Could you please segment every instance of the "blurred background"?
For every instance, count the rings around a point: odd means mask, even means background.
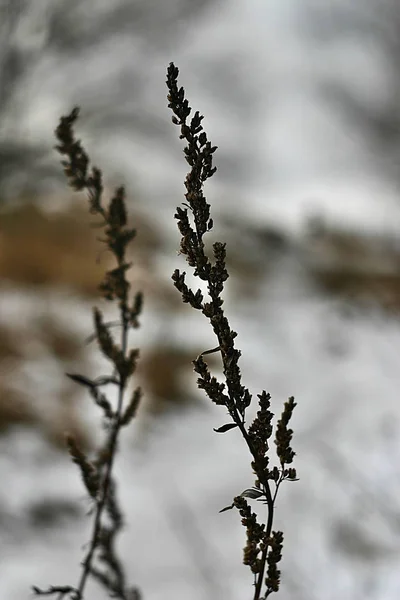
[[[107,189],[126,184],[132,225],[139,231],[132,250],[132,286],[146,294],[142,326],[130,341],[142,349],[138,379],[146,394],[137,420],[124,435],[116,468],[126,527],[119,546],[130,581],[142,590],[144,600],[239,600],[252,597],[252,577],[241,561],[245,535],[237,513],[217,513],[253,482],[246,449],[235,430],[220,436],[211,430],[226,422],[226,414],[198,392],[190,361],[216,342],[204,319],[182,302],[170,279],[174,268],[185,269],[173,214],[184,198],[185,163],[178,131],[166,106],[166,66],[174,60],[191,106],[205,115],[204,125],[211,142],[219,146],[215,159],[218,170],[206,189],[215,224],[209,239],[227,241],[230,278],[225,291],[226,307],[242,356],[243,381],[255,395],[266,388],[278,415],[287,396],[294,395],[298,403],[293,423],[299,482],[281,486],[275,525],[285,531],[281,600],[395,600],[399,597],[400,505],[400,320],[400,8],[395,0],[267,0],[114,0],[0,0],[0,480],[0,596],[8,600],[30,598],[30,585],[75,584],[89,531],[88,504],[78,472],[65,453],[64,432],[71,431],[88,452],[101,440],[101,416],[81,390],[63,373],[76,372],[92,377],[106,372],[107,367],[87,339],[92,332],[91,307],[98,301],[97,286],[110,261],[96,240],[84,195],[69,193],[52,135],[60,116],[81,105],[77,132],[95,165],[103,168]],[[217,354],[209,358],[215,375],[221,374]],[[87,597],[105,598],[102,589],[91,587]]]

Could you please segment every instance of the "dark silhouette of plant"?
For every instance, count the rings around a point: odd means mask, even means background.
[[[293,397],[289,398],[276,425],[274,439],[279,466],[270,467],[269,446],[273,431],[270,395],[264,391],[258,395],[258,411],[251,425],[246,425],[246,411],[250,405],[252,397],[248,389],[242,385],[239,363],[241,352],[235,346],[236,333],[231,328],[223,308],[224,284],[228,277],[225,261],[226,251],[224,242],[213,243],[213,261],[209,258],[205,250],[204,236],[214,227],[209,206],[203,193],[204,184],[217,170],[211,165],[216,147],[209,142],[201,124],[203,117],[197,111],[188,122],[191,110],[182,87],[177,86],[178,70],[172,62],[167,70],[168,102],[174,114],[172,121],[181,128],[180,138],[187,142],[184,153],[190,169],[185,182],[186,190],[184,207],[178,207],[175,215],[182,238],[180,248],[195,275],[206,283],[209,299],[205,299],[202,290],[192,291],[185,282],[186,273],[175,270],[172,279],[184,302],[201,311],[209,321],[218,341],[218,347],[202,352],[193,362],[198,385],[215,404],[226,407],[232,421],[214,430],[220,434],[239,428],[251,455],[251,466],[256,478],[253,486],[235,497],[232,504],[219,512],[236,507],[246,528],[247,541],[244,551],[244,564],[249,566],[254,576],[254,600],[265,600],[271,593],[279,590],[280,574],[278,567],[282,554],[283,532],[272,530],[277,493],[283,480],[296,480],[296,470],[290,466],[295,454],[291,447],[293,432],[288,426],[295,404]],[[125,571],[115,551],[115,540],[124,522],[117,500],[113,469],[121,429],[129,424],[136,414],[141,397],[141,388],[136,388],[126,402],[127,387],[136,367],[139,351],[128,347],[128,332],[139,325],[138,319],[142,308],[142,296],[139,291],[131,299],[127,271],[131,266],[126,257],[126,248],[135,236],[136,231],[127,227],[124,187],[118,188],[105,209],[102,203],[102,172],[94,166],[89,172],[89,158],[79,141],[74,138],[73,126],[80,112],[76,107],[70,115],[61,118],[56,134],[59,143],[55,148],[66,158],[62,162],[71,187],[77,191],[87,190],[90,213],[99,217],[104,233],[102,241],[115,258],[117,267],[107,271],[100,287],[104,299],[116,302],[119,310],[119,320],[106,322],[100,309],[94,308],[95,333],[90,339],[96,339],[101,352],[113,365],[113,373],[92,380],[81,374],[67,373],[68,377],[85,388],[102,411],[106,428],[106,441],[90,460],[71,435],[67,436],[67,444],[72,459],[79,467],[83,482],[92,504],[93,527],[78,586],[51,586],[45,590],[33,586],[36,595],[83,600],[88,578],[92,577],[105,587],[111,596],[123,600],[140,600],[138,588],[127,586]],[[225,381],[220,383],[211,373],[204,357],[212,353],[220,353]],[[267,523],[260,523],[258,515],[252,511],[247,499],[260,501],[267,505]],[[118,390],[117,409],[113,408],[102,387],[113,384]],[[119,346],[113,339],[110,328],[121,326],[121,337]]]
[[[94,308],[94,339],[97,340],[101,353],[112,363],[113,373],[92,380],[80,374],[67,373],[68,377],[86,389],[103,413],[107,438],[92,460],[81,450],[73,436],[67,436],[67,444],[72,459],[79,467],[84,485],[92,503],[93,526],[87,552],[82,563],[82,572],[77,586],[51,586],[46,591],[34,586],[33,591],[38,595],[58,595],[59,599],[67,597],[73,600],[82,600],[89,576],[99,581],[113,597],[123,600],[139,600],[140,596],[138,589],[127,585],[124,569],[115,551],[115,539],[123,525],[123,518],[116,497],[116,484],[112,475],[121,429],[129,424],[136,414],[142,393],[138,386],[127,400],[126,396],[128,385],[135,370],[140,350],[128,348],[128,336],[130,329],[139,327],[138,318],[141,312],[143,299],[140,291],[130,298],[130,285],[126,276],[131,265],[126,258],[126,248],[136,235],[136,230],[127,227],[127,218],[124,187],[118,188],[106,208],[102,203],[102,172],[94,166],[89,172],[89,158],[79,141],[74,138],[73,126],[80,112],[76,107],[69,116],[62,117],[55,134],[59,142],[56,149],[67,158],[61,162],[70,185],[75,191],[87,190],[90,213],[100,218],[98,226],[103,228],[104,237],[102,241],[115,258],[117,267],[107,271],[100,287],[103,298],[118,303],[119,321],[105,322],[100,308]],[[108,385],[115,385],[118,391],[117,409],[113,408],[111,403],[101,389]],[[110,328],[117,325],[121,327],[120,345],[116,343],[110,332]]]
[[[183,302],[202,312],[209,321],[218,341],[218,347],[201,353],[193,362],[195,371],[199,376],[197,381],[199,389],[204,389],[211,401],[227,408],[232,421],[214,430],[221,434],[235,428],[239,429],[251,454],[251,466],[256,477],[254,486],[235,497],[232,505],[225,508],[221,512],[234,507],[238,509],[247,533],[247,543],[244,549],[244,564],[248,565],[254,575],[254,600],[264,599],[279,589],[280,572],[277,566],[281,558],[283,532],[272,530],[276,496],[282,480],[296,480],[296,469],[286,467],[292,463],[295,454],[291,448],[292,430],[287,427],[296,404],[293,397],[289,398],[275,429],[275,444],[280,466],[269,467],[269,441],[273,433],[272,421],[273,415],[270,409],[270,395],[264,391],[259,396],[259,409],[253,423],[247,428],[245,418],[252,397],[248,389],[242,385],[239,364],[240,352],[235,346],[234,341],[237,335],[231,328],[224,311],[222,294],[228,275],[225,262],[226,251],[224,243],[218,242],[213,243],[213,262],[205,252],[204,236],[213,228],[213,221],[210,215],[210,207],[203,193],[204,183],[217,171],[212,162],[216,146],[211,145],[201,124],[204,117],[197,112],[188,120],[191,110],[182,87],[178,88],[178,69],[172,62],[167,69],[168,105],[174,113],[171,121],[180,127],[180,138],[188,143],[184,149],[185,158],[190,167],[185,183],[186,190],[184,208],[178,207],[175,216],[181,236],[180,251],[194,270],[194,275],[206,283],[209,298],[206,302],[201,290],[192,291],[185,282],[186,273],[176,269],[172,277],[175,286],[182,295]],[[212,375],[203,357],[216,351],[221,354],[225,382],[220,382]],[[266,502],[268,513],[266,524],[259,524],[257,514],[252,512],[246,498],[254,499]]]

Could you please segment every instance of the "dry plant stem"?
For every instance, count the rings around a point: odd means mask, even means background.
[[[135,236],[136,230],[127,228],[127,219],[124,188],[118,188],[105,209],[102,204],[102,172],[94,166],[89,173],[89,158],[79,141],[75,139],[72,127],[78,116],[78,109],[74,109],[69,116],[62,117],[56,133],[59,143],[57,150],[67,158],[62,163],[71,187],[77,191],[86,190],[88,194],[90,213],[101,218],[104,236],[101,240],[116,260],[116,267],[107,271],[99,288],[105,300],[118,302],[121,335],[120,346],[115,342],[109,329],[116,325],[115,321],[105,322],[101,310],[94,308],[95,335],[90,337],[97,340],[101,353],[113,364],[113,374],[99,377],[92,380],[83,375],[67,373],[68,377],[85,388],[89,392],[97,406],[102,409],[107,433],[104,445],[98,449],[94,460],[89,460],[71,435],[66,438],[72,459],[80,469],[83,482],[93,505],[93,524],[89,547],[83,562],[78,587],[64,586],[51,586],[46,592],[34,586],[33,591],[38,595],[58,594],[61,599],[67,594],[71,600],[83,600],[89,576],[95,579],[114,597],[124,600],[140,600],[139,591],[133,587],[127,588],[124,571],[114,547],[115,538],[123,523],[122,515],[115,494],[115,483],[112,475],[121,428],[127,426],[135,416],[141,397],[141,388],[136,388],[125,407],[124,401],[128,383],[135,370],[139,353],[138,349],[128,349],[128,335],[131,328],[139,327],[138,317],[142,307],[142,294],[136,292],[130,304],[129,291],[131,286],[125,275],[132,264],[126,262],[126,248]],[[111,384],[118,386],[117,407],[114,411],[111,404],[100,387]]]
[[[267,502],[267,507],[268,511],[266,529],[266,536],[268,540],[271,535],[274,516],[274,500],[272,497],[269,481],[267,479],[264,481],[260,480]],[[254,593],[253,600],[259,600],[264,579],[264,576],[269,545],[267,543],[262,551],[260,572],[256,576],[255,588]],[[257,461],[257,456],[254,450],[244,425],[242,425],[241,432],[255,461]],[[258,473],[263,471],[257,465],[256,472]]]
[[[78,587],[79,598],[83,598],[84,589],[88,578],[91,572],[92,564],[101,527],[101,520],[107,501],[110,485],[114,460],[116,455],[118,435],[121,427],[121,421],[126,381],[119,381],[117,413],[116,414],[116,421],[111,433],[108,457],[106,465],[106,470],[102,490],[102,496],[96,507],[96,511],[92,534],[88,552],[82,564],[83,568]],[[121,341],[121,349],[124,356],[126,358],[128,343],[129,323],[126,317],[128,313],[127,300],[125,297],[122,302],[121,315],[122,328]]]
[[[187,144],[183,151],[190,168],[185,181],[186,189],[184,207],[177,207],[175,216],[181,236],[180,253],[186,256],[187,263],[194,269],[194,275],[206,283],[210,301],[206,302],[201,290],[194,291],[185,284],[186,273],[176,269],[172,277],[175,286],[182,295],[182,300],[203,313],[209,321],[218,340],[217,348],[203,352],[193,362],[195,371],[199,376],[197,384],[215,404],[226,407],[233,422],[224,425],[213,431],[224,434],[235,428],[239,429],[252,457],[251,467],[256,477],[254,487],[235,497],[233,504],[222,511],[235,507],[239,510],[247,535],[247,543],[244,549],[244,563],[249,566],[255,578],[253,600],[264,600],[272,593],[278,591],[280,583],[280,572],[277,565],[281,558],[283,532],[272,531],[276,494],[283,479],[296,480],[296,472],[294,468],[287,469],[286,465],[291,463],[295,454],[290,446],[293,431],[287,427],[295,405],[294,398],[290,398],[285,404],[281,418],[277,422],[275,433],[276,452],[280,462],[280,467],[269,468],[269,443],[273,430],[272,422],[273,415],[270,409],[270,395],[263,391],[259,396],[259,410],[252,424],[246,429],[245,416],[252,397],[248,389],[242,385],[239,364],[240,352],[235,346],[236,333],[231,328],[224,311],[222,294],[228,275],[225,262],[225,244],[218,242],[213,243],[213,263],[206,253],[203,238],[213,227],[213,220],[210,216],[210,207],[203,193],[204,182],[217,171],[212,165],[213,154],[217,148],[211,145],[201,123],[204,117],[197,112],[188,120],[191,110],[183,88],[177,84],[179,71],[172,62],[167,69],[168,105],[174,113],[171,121],[180,128],[180,139],[184,139]],[[211,373],[203,357],[216,351],[220,351],[223,365],[224,382],[220,383]],[[267,505],[268,513],[265,525],[257,522],[257,513],[252,513],[246,498],[262,501]],[[276,487],[274,495],[270,492],[273,481]]]
[[[259,478],[262,488],[266,498],[268,513],[266,527],[266,538],[269,539],[271,535],[274,516],[274,506],[277,489],[273,498],[272,496],[269,479],[261,479]],[[253,600],[259,600],[261,594],[265,571],[267,556],[269,547],[267,543],[262,551],[260,570],[256,577]],[[236,408],[234,411],[235,420],[252,455],[256,466],[256,474],[263,473],[263,469],[258,465],[257,454],[250,439],[244,424],[241,420]]]

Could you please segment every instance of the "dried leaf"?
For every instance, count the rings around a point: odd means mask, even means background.
[[[82,375],[78,374],[64,373],[68,377],[73,381],[83,386],[87,387],[92,388],[96,386],[96,383],[92,380]]]
[[[265,494],[260,490],[256,488],[249,488],[251,489],[247,489],[240,494],[240,496],[253,499],[256,499],[261,497]]]
[[[220,510],[219,513],[221,513],[229,510],[234,508],[234,504],[231,505],[226,507]]]
[[[238,426],[236,423],[230,423],[222,426],[217,429],[213,428],[214,431],[218,433],[224,433]]]

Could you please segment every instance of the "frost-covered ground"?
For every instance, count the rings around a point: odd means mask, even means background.
[[[345,599],[361,598],[367,591],[372,598],[396,598],[398,586],[399,514],[398,508],[400,447],[397,346],[400,342],[400,325],[381,316],[342,315],[335,303],[319,298],[300,284],[295,274],[281,285],[269,279],[274,292],[263,295],[255,302],[248,301],[231,312],[234,327],[240,332],[238,343],[243,352],[243,376],[255,393],[265,388],[271,392],[276,413],[287,396],[295,393],[298,403],[294,424],[299,482],[283,486],[278,497],[277,526],[284,528],[286,538],[282,598],[332,598],[339,593]],[[236,432],[218,436],[211,430],[226,421],[226,412],[201,401],[196,409],[152,422],[140,420],[124,438],[117,475],[128,526],[120,546],[131,578],[151,598],[247,598],[251,584],[247,570],[240,564],[243,533],[237,514],[217,512],[252,482],[246,453]],[[6,484],[1,493],[3,556],[0,568],[2,597],[14,599],[27,597],[28,585],[74,582],[88,531],[84,513],[88,508],[77,471],[66,458],[48,448],[38,434],[21,430],[1,439],[1,473]],[[192,335],[202,338],[199,323],[182,316],[171,325],[183,342],[189,328]],[[39,517],[46,512],[46,502],[56,516]],[[91,414],[85,398],[82,411]],[[48,372],[50,401],[51,378]]]
[[[400,546],[400,409],[398,404],[400,323],[379,313],[346,312],[338,302],[316,294],[296,257],[289,255],[262,284],[260,294],[240,301],[228,295],[227,304],[242,353],[243,378],[255,394],[266,388],[272,395],[276,413],[289,394],[298,400],[294,424],[299,482],[283,486],[278,499],[277,524],[285,533],[281,599],[398,600],[400,589],[398,562]],[[325,40],[305,33],[318,8],[314,2],[252,0],[245,3],[217,2],[188,30],[181,24],[176,38],[145,61],[147,73],[140,95],[148,115],[155,114],[162,123],[170,118],[165,108],[165,67],[171,59],[178,65],[191,104],[205,113],[208,137],[221,148],[216,160],[220,169],[207,191],[217,217],[228,216],[244,223],[278,223],[296,237],[301,235],[308,215],[316,214],[359,231],[400,231],[400,213],[394,185],[382,176],[381,158],[371,151],[362,132],[330,109],[318,91],[317,83],[334,77],[378,106],[386,92],[387,74],[378,49],[355,32],[353,36],[337,34]],[[244,538],[237,514],[217,512],[252,482],[242,441],[234,431],[220,437],[211,430],[225,421],[225,412],[203,402],[196,410],[153,423],[139,421],[125,440],[118,466],[121,492],[128,525],[121,546],[131,580],[141,587],[145,600],[218,599],[240,600],[251,597],[251,579],[240,559]],[[20,432],[0,439],[2,559],[0,563],[0,597],[9,600],[27,598],[30,584],[75,583],[86,535],[84,511],[87,507],[75,467],[41,443],[40,434]],[[117,170],[140,189],[155,222],[173,230],[173,209],[182,197],[185,168],[174,130],[168,152],[156,137],[109,137],[96,148],[98,163]],[[78,100],[60,72],[47,80],[30,116],[31,131],[50,136],[59,115]],[[190,319],[189,310],[165,326],[164,335],[174,335],[179,344],[187,343],[187,332],[207,348],[213,340],[200,321]],[[36,526],[32,507],[42,499],[66,501],[64,521]],[[150,48],[136,47],[125,38],[102,61],[138,61]],[[145,316],[142,331],[154,332],[154,319]],[[169,271],[180,265],[172,255]],[[342,3],[333,1],[326,10],[331,11]]]

